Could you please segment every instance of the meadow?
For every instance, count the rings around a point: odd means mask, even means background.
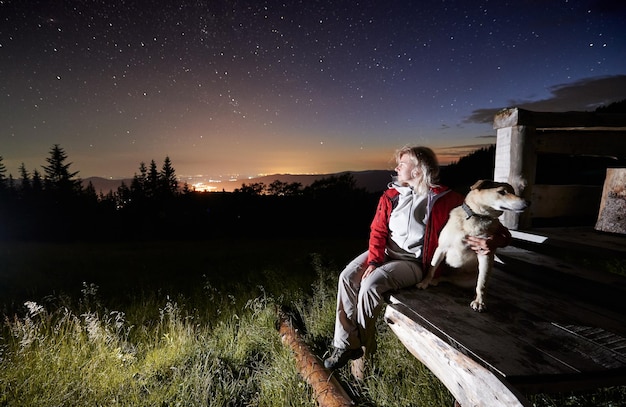
[[[333,329],[337,277],[344,264],[367,246],[363,239],[336,239],[220,239],[204,241],[89,243],[31,243],[3,242],[0,248],[0,293],[3,323],[0,339],[0,406],[316,406],[311,388],[299,377],[292,351],[282,344],[276,328],[278,307],[288,308],[300,317],[304,339],[321,358],[329,347]],[[453,399],[443,385],[404,348],[380,319],[379,324],[379,348],[362,383],[351,378],[348,368],[337,371],[338,378],[358,406],[451,406]],[[531,397],[535,406],[622,406],[623,388],[607,388],[595,392]]]

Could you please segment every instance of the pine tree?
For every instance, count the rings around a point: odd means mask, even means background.
[[[116,197],[117,195],[116,209],[120,209],[126,206],[132,199],[132,190],[126,185],[124,181],[122,181],[120,186],[117,189]],[[134,183],[134,178],[133,181]]]
[[[64,194],[68,194],[81,191],[81,181],[73,178],[78,174],[78,171],[74,172],[70,172],[69,168],[72,163],[66,163],[67,155],[63,149],[56,143],[50,150],[50,156],[46,160],[48,165],[42,166],[44,170],[44,181],[45,189],[60,192]]]
[[[145,186],[145,195],[150,198],[152,198],[156,196],[158,192],[159,182],[159,173],[157,169],[157,166],[154,160],[151,160],[147,176],[147,183]]]
[[[38,193],[42,191],[43,189],[43,183],[41,175],[37,170],[34,170],[32,180],[32,188],[33,192]]]
[[[136,200],[140,200],[145,197],[145,192],[147,181],[147,168],[144,162],[141,162],[139,167],[140,175],[135,174],[131,182],[130,191],[132,198]]]
[[[3,162],[3,158],[4,157],[0,156],[0,189],[4,189],[7,188],[6,168]]]
[[[31,184],[30,175],[26,168],[24,163],[22,163],[19,168],[21,189],[24,193],[28,193],[29,192],[31,188]]]
[[[168,156],[166,156],[164,162],[162,169],[159,175],[159,180],[160,178],[163,193],[167,195],[176,195],[178,191],[178,181],[175,174],[175,171]]]
[[[90,180],[87,186],[83,192],[85,197],[90,200],[97,202],[98,198],[95,188],[92,182]]]

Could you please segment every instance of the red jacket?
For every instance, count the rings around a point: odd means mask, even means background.
[[[445,187],[436,187],[431,190],[433,202],[428,217],[424,238],[422,261],[423,270],[428,270],[432,258],[435,250],[438,244],[438,237],[442,229],[448,220],[450,211],[454,208],[462,204],[465,197]],[[385,250],[389,233],[389,221],[391,213],[395,206],[399,193],[396,189],[390,188],[384,192],[379,201],[376,213],[371,225],[370,231],[368,264],[381,265],[385,262]]]

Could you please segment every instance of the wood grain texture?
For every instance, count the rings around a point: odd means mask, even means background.
[[[469,308],[473,292],[444,283],[426,290],[408,289],[391,294],[388,311],[394,315],[391,327],[401,339],[413,354],[430,368],[439,369],[441,375],[450,375],[458,380],[471,380],[462,387],[466,388],[473,379],[453,370],[462,369],[462,363],[458,361],[453,365],[445,361],[450,356],[440,355],[444,360],[437,360],[435,349],[441,349],[440,341],[456,351],[456,358],[465,358],[479,365],[506,385],[528,393],[573,390],[626,383],[626,308],[621,304],[623,290],[570,273],[563,273],[544,267],[524,263],[519,265],[499,265],[494,272],[486,295],[487,311],[479,314]],[[606,304],[608,292],[614,297]],[[452,388],[448,387],[455,397],[459,397]],[[426,343],[425,336],[430,337],[431,344]],[[411,335],[421,337],[411,339]],[[448,386],[446,380],[439,378]]]

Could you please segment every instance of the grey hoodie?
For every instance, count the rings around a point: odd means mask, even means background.
[[[421,258],[424,240],[424,236],[428,214],[429,194],[419,194],[408,186],[402,186],[395,184],[390,184],[390,188],[394,188],[399,192],[398,201],[390,215],[389,222],[389,228],[390,232],[387,244],[386,253],[390,258],[400,260],[411,260],[416,261]]]

